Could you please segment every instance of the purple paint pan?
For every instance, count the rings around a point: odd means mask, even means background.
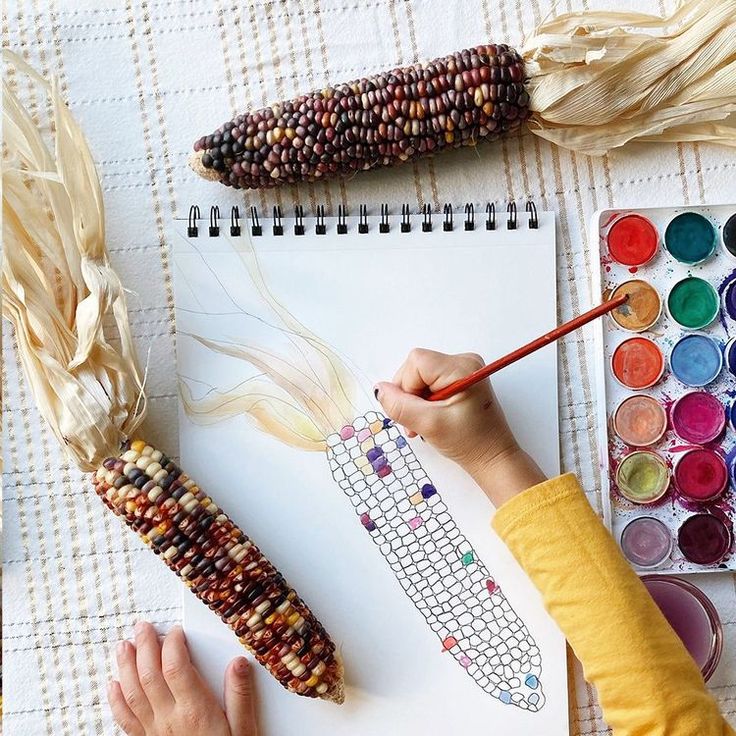
[[[733,540],[732,529],[718,516],[708,513],[698,513],[687,518],[680,527],[678,531],[678,546],[685,557],[691,562],[701,565],[715,565],[721,562],[731,551]]]
[[[732,279],[726,286],[723,293],[723,304],[726,312],[730,318],[736,320],[736,279]]]
[[[719,663],[723,646],[723,630],[718,614],[713,604],[703,591],[688,582],[676,577],[648,575],[641,577],[650,594],[699,667],[706,682],[713,674]]]
[[[701,445],[715,440],[723,433],[726,423],[726,416],[724,408],[719,400],[711,394],[704,391],[691,391],[680,397],[673,405],[670,412],[670,418],[673,430],[679,438],[686,442]]]

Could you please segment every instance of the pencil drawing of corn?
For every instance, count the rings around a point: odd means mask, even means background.
[[[296,448],[325,452],[331,475],[352,505],[361,532],[369,536],[408,597],[440,641],[440,650],[459,664],[480,688],[503,703],[534,712],[544,707],[541,653],[534,639],[467,538],[459,530],[439,492],[419,462],[406,438],[391,420],[375,410],[361,411],[357,397],[362,394],[354,374],[335,350],[296,319],[269,291],[251,244],[238,241],[237,250],[261,302],[270,312],[268,323],[288,338],[289,348],[282,356],[272,346],[245,344],[245,340],[216,341],[200,335],[182,333],[205,347],[256,368],[259,374],[227,391],[215,390],[196,400],[185,378],[179,382],[185,409],[192,421],[207,424],[247,413],[260,429]]]

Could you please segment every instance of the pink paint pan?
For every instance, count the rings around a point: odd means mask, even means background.
[[[686,442],[701,445],[714,441],[723,434],[726,424],[726,415],[724,407],[716,397],[706,391],[691,391],[680,397],[672,406],[670,413],[671,423],[674,431],[680,439]]]
[[[675,486],[681,495],[691,501],[698,503],[708,503],[718,498],[728,488],[729,478],[728,469],[724,458],[717,452],[711,449],[699,447],[689,450],[681,455],[675,464],[673,474],[673,478]]]

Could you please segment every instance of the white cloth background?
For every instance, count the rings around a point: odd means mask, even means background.
[[[239,0],[8,0],[3,14],[3,43],[20,52],[45,74],[57,73],[67,99],[86,132],[99,168],[106,200],[108,243],[115,265],[132,293],[129,312],[142,357],[150,351],[148,437],[171,454],[177,453],[176,398],[169,223],[194,201],[204,208],[217,201],[225,213],[233,203],[268,207],[278,200],[287,211],[300,201],[309,212],[321,201],[333,211],[339,202],[417,206],[529,197],[559,213],[559,319],[568,318],[590,302],[588,222],[596,208],[736,201],[736,158],[731,151],[706,145],[634,146],[601,159],[589,159],[553,147],[528,134],[389,171],[360,175],[352,180],[244,195],[196,179],[185,165],[191,143],[241,109],[293,95],[304,90],[489,41],[516,43],[553,9],[551,0]],[[5,736],[115,734],[104,696],[114,645],[142,617],[165,629],[180,617],[179,586],[139,541],[104,510],[87,479],[69,465],[35,411],[28,386],[19,373],[12,330],[3,334],[5,572],[4,610]],[[591,335],[587,330],[564,339],[560,347],[561,454],[564,468],[578,473],[595,502],[597,487]],[[736,721],[736,595],[732,574],[700,580],[719,605],[727,636],[724,660],[710,684],[726,715]],[[573,734],[607,734],[593,691],[575,667],[571,718]],[[662,12],[674,3],[645,0],[559,1],[558,11],[602,7]],[[46,103],[10,72],[9,78],[43,123],[48,121]]]

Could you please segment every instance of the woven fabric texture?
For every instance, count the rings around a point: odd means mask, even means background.
[[[441,211],[443,203],[534,198],[538,207],[558,211],[559,320],[568,319],[591,302],[590,275],[597,244],[586,236],[591,215],[599,208],[736,201],[736,158],[731,151],[708,145],[635,145],[614,155],[591,159],[556,148],[528,133],[392,170],[359,175],[348,181],[313,184],[262,193],[241,194],[197,179],[185,164],[193,141],[243,109],[261,105],[311,89],[486,42],[518,44],[553,8],[553,0],[242,0],[8,0],[3,11],[3,41],[47,75],[53,73],[87,135],[100,172],[106,202],[108,246],[124,284],[130,289],[130,318],[141,356],[149,359],[148,386],[151,408],[146,435],[172,455],[177,455],[175,348],[170,222],[196,202],[202,207],[256,204],[262,212],[278,202],[287,213],[299,202],[310,213],[322,202],[333,213],[339,204],[367,203],[374,211],[385,201],[396,211],[403,202],[417,209],[426,203]],[[112,674],[112,650],[138,619],[150,619],[163,630],[180,618],[179,588],[173,576],[99,503],[89,480],[69,464],[38,415],[18,365],[13,331],[3,329],[4,570],[5,736],[72,736],[117,733],[105,702],[105,683]],[[599,507],[592,334],[583,329],[560,342],[560,444],[563,467],[578,474],[595,507]],[[710,684],[725,713],[736,724],[736,595],[733,576],[726,574],[698,580],[719,605],[726,635],[725,657]],[[571,730],[575,736],[609,734],[592,690],[575,664],[572,668]],[[675,4],[669,0],[570,0],[557,4],[557,11],[603,8],[663,12]],[[47,103],[10,71],[7,80],[26,100],[43,125],[49,122]]]

